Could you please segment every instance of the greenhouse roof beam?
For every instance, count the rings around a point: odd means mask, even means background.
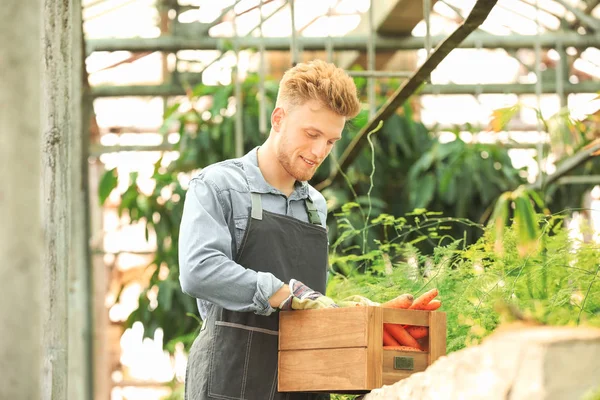
[[[583,24],[595,31],[600,30],[600,21],[590,15],[587,14],[582,10],[568,3],[563,0],[555,0],[569,11]]]
[[[491,93],[500,94],[535,94],[535,84],[508,83],[510,84],[430,84],[423,87],[418,94],[487,94]],[[179,85],[136,85],[132,86],[97,86],[92,88],[91,96],[95,98],[102,97],[149,96],[176,96],[185,95],[186,92],[184,87]],[[600,82],[587,81],[582,83],[572,84],[568,83],[564,84],[564,93],[595,93],[600,91]],[[542,93],[556,93],[557,89],[556,82],[543,82],[542,87]]]
[[[203,37],[191,38],[172,36],[164,36],[155,38],[97,39],[87,39],[86,48],[88,54],[97,51],[130,51],[134,52],[155,51],[175,52],[181,50],[223,50],[229,48],[233,38],[229,37],[217,38]],[[516,49],[533,47],[537,39],[535,35],[520,35],[500,36],[475,32],[467,37],[458,47],[463,48],[476,48],[479,44],[484,48],[495,48]],[[566,47],[600,47],[600,34],[591,34],[581,35],[575,32],[566,33],[546,33],[539,36],[540,45],[544,48],[554,48],[559,41]],[[374,44],[378,51],[416,50],[424,47],[424,37],[401,37],[395,38],[376,35]],[[331,38],[331,42],[336,51],[357,50],[365,50],[368,36],[348,36]],[[326,50],[327,37],[298,37],[298,43],[305,51],[316,50]],[[290,51],[290,41],[288,37],[263,38],[265,50]],[[241,37],[237,40],[241,48],[256,48],[260,46],[261,39],[257,37]],[[434,48],[445,40],[448,36],[431,36],[431,43]]]
[[[153,145],[104,145],[96,143],[92,143],[89,147],[89,154],[94,157],[98,157],[104,154],[124,152],[161,152],[180,151],[175,145],[168,143]],[[497,145],[507,149],[536,149],[537,147],[536,143],[508,143],[497,141],[488,144],[493,145]],[[127,253],[131,253],[131,251],[126,251]]]
[[[539,4],[539,3],[533,0],[520,0],[521,2],[530,6],[536,8],[540,11],[545,12],[545,13],[558,19],[559,20],[564,20],[564,15],[560,15]],[[530,18],[532,21],[536,19],[534,18]]]

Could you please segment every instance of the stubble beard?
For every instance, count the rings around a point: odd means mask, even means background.
[[[298,181],[309,181],[314,175],[316,168],[312,170],[303,170],[300,168],[294,166],[290,154],[287,150],[286,142],[287,141],[283,140],[280,145],[277,154],[277,158],[279,162],[288,174]]]

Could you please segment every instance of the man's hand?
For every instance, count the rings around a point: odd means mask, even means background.
[[[279,308],[284,311],[289,310],[315,309],[324,308],[334,308],[338,307],[332,299],[323,295],[319,292],[313,290],[299,281],[292,279],[288,285],[289,293],[287,298],[279,304]]]

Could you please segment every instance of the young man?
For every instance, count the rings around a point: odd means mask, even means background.
[[[359,114],[360,106],[354,82],[343,70],[321,60],[298,65],[287,71],[281,81],[276,106],[272,114],[270,135],[264,143],[241,158],[224,161],[206,168],[191,181],[186,197],[180,232],[179,250],[180,280],[183,291],[197,299],[203,326],[190,351],[186,376],[185,400],[227,399],[266,400],[316,400],[316,395],[278,393],[277,388],[278,310],[335,306],[332,300],[324,296],[327,271],[326,203],[322,195],[307,183],[341,136],[346,120]]]

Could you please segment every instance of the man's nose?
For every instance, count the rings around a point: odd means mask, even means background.
[[[318,159],[315,161],[321,161],[328,156],[329,149],[326,141],[317,141],[319,142],[315,144],[312,149],[313,155]]]

